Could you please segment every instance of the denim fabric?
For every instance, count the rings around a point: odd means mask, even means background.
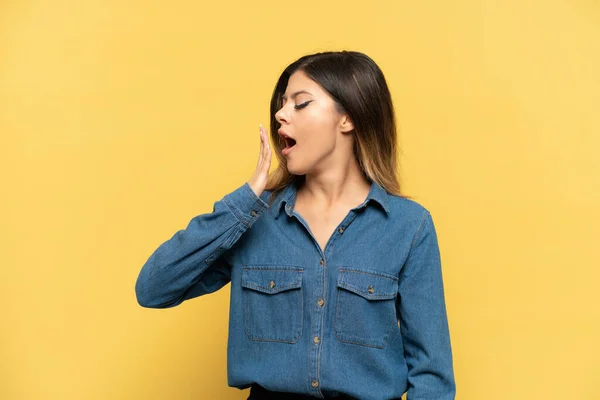
[[[214,203],[213,212],[198,215],[153,252],[141,269],[135,287],[138,303],[145,308],[172,308],[187,300],[214,292],[231,282],[227,362],[228,386],[245,389],[256,383],[270,391],[294,393],[320,398],[329,398],[342,395],[365,400],[399,399],[406,390],[408,400],[449,400],[455,398],[455,384],[438,240],[430,212],[417,202],[389,194],[373,181],[367,199],[349,212],[331,235],[324,249],[320,248],[307,223],[294,209],[297,188],[291,184],[277,196],[272,206],[268,204],[269,190],[257,197],[247,182]]]
[[[269,391],[256,383],[251,386],[249,397],[245,400],[308,400],[315,399],[315,397],[310,395],[302,394],[298,394],[286,392],[281,392]],[[356,398],[344,395],[333,397],[328,397],[329,399],[346,400],[356,400]]]

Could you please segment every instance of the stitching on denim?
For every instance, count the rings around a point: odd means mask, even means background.
[[[391,276],[383,275],[383,273],[372,272],[350,268],[340,268],[337,281],[337,286],[342,287],[349,290],[359,292],[360,295],[368,299],[387,299],[395,297],[397,294],[399,281],[397,277]],[[384,294],[372,294],[365,292],[359,288],[351,284],[346,282],[342,282],[344,272],[360,273],[369,275],[373,276],[377,278],[384,278],[392,281],[394,290],[391,292],[387,292]]]
[[[373,299],[389,299],[394,298],[397,294],[397,289],[396,291],[384,294],[371,294],[363,291],[351,285],[339,282],[338,283],[337,287],[341,287],[347,289],[348,289],[353,292],[360,292],[356,294],[358,294],[370,300]]]
[[[422,217],[421,222],[417,231],[414,236],[408,251],[410,255],[410,251],[412,250],[413,246],[416,241],[417,237],[420,235],[422,227],[423,227],[428,211],[426,210],[425,209]]]
[[[216,249],[205,259],[205,264],[211,265],[217,258],[231,247],[231,245],[229,242],[231,238],[233,238],[236,231],[232,230],[224,240],[222,244],[218,245]],[[237,225],[237,223],[226,229],[229,230],[233,228]],[[209,261],[212,257],[214,259],[213,260],[209,262]],[[216,256],[214,255],[218,253],[221,253]]]
[[[323,285],[323,297],[325,301],[325,305],[329,304],[328,303],[328,299],[325,299],[327,291],[327,287],[328,275],[326,267],[327,267],[327,263],[325,263],[324,268],[321,269],[322,273]],[[321,358],[322,350],[323,346],[322,341],[318,349],[317,360],[317,378],[320,382],[321,362]],[[326,309],[322,309],[321,327],[323,327],[326,313]],[[322,395],[324,394],[321,391],[321,386],[317,387],[317,392]],[[324,329],[321,329],[322,333]]]
[[[244,267],[241,269],[246,270],[255,270],[268,271],[266,270],[273,271],[286,271],[297,272],[301,272],[305,269],[301,267],[281,267],[259,266],[254,266],[248,265]]]
[[[243,223],[248,229],[250,226],[241,216],[235,209],[235,208],[233,205],[229,204],[229,200],[228,200],[227,196],[223,198],[223,200],[239,221]]]
[[[350,340],[348,340],[340,339],[337,335],[337,331],[335,334],[339,341],[343,343],[354,344],[363,346],[368,347],[378,348],[380,349],[384,348],[387,343],[388,343],[391,336],[390,332],[391,333],[393,329],[393,325],[388,332],[387,334],[387,338],[383,343],[382,345],[375,345],[364,342],[354,342]]]
[[[340,300],[340,291],[338,288],[338,294],[336,304],[336,316],[334,326],[334,335],[336,336],[337,340],[343,343],[346,343],[359,345],[369,347],[379,348],[383,348],[387,342],[387,339],[386,342],[385,341],[383,345],[375,345],[362,342],[353,342],[353,341],[341,338],[338,334],[338,315]]]
[[[261,197],[256,194],[249,185],[246,185],[247,182],[242,186],[246,188],[248,192],[252,195],[254,203],[259,207],[263,209],[265,209],[269,208],[269,205],[261,199]]]
[[[371,344],[364,342],[354,342],[354,341],[341,338],[338,334],[338,320],[340,300],[340,294],[341,290],[337,289],[336,310],[335,318],[334,323],[334,335],[336,336],[337,340],[343,343],[354,344],[369,347],[377,348],[381,349],[385,347],[385,346],[389,341],[393,327],[393,326],[388,330],[386,339],[382,345],[377,345]]]
[[[369,271],[364,269],[360,269],[348,267],[340,267],[339,271],[341,272],[345,272],[346,271],[360,273],[369,274],[377,277],[381,277],[396,281],[398,281],[398,277],[391,275],[386,274],[382,272],[374,271]]]
[[[247,266],[242,268],[243,270],[274,271],[285,271],[297,273],[300,281],[278,289],[281,289],[276,292],[268,292],[268,294],[278,294],[289,288],[299,288],[300,314],[296,317],[300,319],[299,328],[299,334],[297,338],[291,340],[277,339],[269,339],[252,336],[248,330],[249,319],[248,298],[250,292],[243,290],[244,294],[244,330],[247,336],[250,340],[264,342],[270,342],[295,343],[302,337],[303,325],[304,297],[302,286],[302,273],[304,269],[300,267],[290,267],[288,268],[278,267],[258,266],[254,267]],[[250,283],[244,283],[243,278],[242,281],[241,286],[251,289],[263,289],[259,291],[263,294],[264,287],[260,287]]]
[[[254,282],[248,282],[249,279],[244,280],[244,275],[242,278],[241,285],[245,287],[258,290],[265,293],[272,294],[278,293],[287,289],[301,287],[302,282],[302,278],[303,268],[295,267],[286,268],[268,267],[243,267],[241,271],[277,271],[294,272],[294,282],[274,290],[269,290],[272,289],[261,285]]]
[[[264,293],[273,294],[275,294],[283,291],[290,288],[300,288],[301,286],[301,282],[297,282],[299,283],[296,283],[281,287],[279,287],[279,290],[272,290],[265,288],[267,287],[257,285],[252,283],[248,283],[242,284],[242,286],[248,288],[252,289],[256,289]]]
[[[303,331],[303,321],[304,301],[304,297],[303,292],[301,287],[299,295],[300,299],[300,312],[298,316],[300,320],[299,329],[300,335],[299,333],[298,337],[292,340],[270,339],[258,338],[254,337],[249,333],[248,328],[248,319],[249,315],[248,308],[248,298],[249,293],[246,291],[244,291],[244,330],[247,336],[250,340],[264,342],[277,342],[295,344],[302,337]]]

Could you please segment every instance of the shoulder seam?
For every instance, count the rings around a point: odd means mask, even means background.
[[[425,209],[424,209],[421,221],[419,227],[416,232],[414,236],[410,246],[409,251],[412,250],[414,244],[421,233],[426,217],[427,216],[429,212]]]

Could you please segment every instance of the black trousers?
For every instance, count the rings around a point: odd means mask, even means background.
[[[269,391],[263,387],[255,383],[251,387],[250,394],[247,400],[313,400],[317,397],[315,397],[305,395],[286,392],[279,392]],[[353,399],[352,397],[342,396],[339,396],[334,399]]]

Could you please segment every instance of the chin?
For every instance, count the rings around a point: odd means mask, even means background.
[[[289,173],[293,175],[300,175],[301,173],[296,169],[292,166],[291,167],[289,161],[288,164],[286,166]]]
[[[287,167],[288,172],[293,175],[304,175],[306,172],[303,171],[298,168],[296,168],[288,162]]]

